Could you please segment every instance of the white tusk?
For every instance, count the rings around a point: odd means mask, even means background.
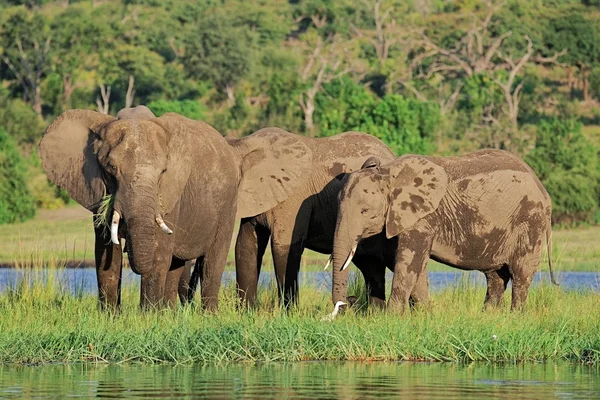
[[[331,255],[327,262],[324,268],[324,270],[327,270],[332,261],[332,257]]]
[[[349,255],[342,268],[341,269],[342,271],[346,269],[350,263],[351,262],[356,250],[357,246],[356,244],[352,249]]]
[[[162,230],[164,232],[169,235],[171,235],[173,232],[166,224],[161,216],[160,215],[156,217],[156,221]]]
[[[118,236],[118,229],[119,225],[120,217],[119,213],[116,211],[114,211],[110,230],[111,232],[111,242],[116,245],[120,244]]]

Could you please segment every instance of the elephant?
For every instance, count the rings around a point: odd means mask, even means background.
[[[526,301],[529,287],[540,262],[543,239],[551,255],[551,200],[546,190],[531,168],[516,156],[501,150],[485,149],[459,157],[429,157],[417,155],[405,155],[383,165],[376,162],[344,178],[339,198],[339,209],[334,237],[332,298],[334,304],[344,300],[347,288],[348,264],[353,259],[358,244],[377,236],[383,241],[395,240],[395,263],[391,294],[387,308],[401,312],[406,309],[412,288],[424,272],[429,258],[458,269],[483,271],[488,281],[484,307],[495,307],[500,303],[508,282],[512,278],[512,298],[511,309],[520,309]],[[549,264],[552,282],[556,285],[550,257]]]
[[[110,193],[114,200],[110,233],[99,227],[95,229],[95,253],[100,305],[105,309],[119,309],[122,265],[122,250],[120,239],[125,237],[127,253],[132,270],[141,275],[140,305],[144,308],[176,304],[178,291],[182,295],[190,267],[184,261],[200,258],[202,307],[212,310],[217,309],[219,288],[236,219],[236,210],[241,217],[257,215],[274,206],[295,189],[299,177],[306,173],[302,163],[295,163],[307,157],[308,151],[294,135],[255,134],[245,142],[246,150],[241,157],[214,128],[203,122],[191,120],[174,113],[167,113],[157,118],[145,107],[120,112],[118,118],[87,110],[68,110],[55,119],[45,132],[39,144],[39,152],[43,167],[50,180],[65,190],[77,202],[95,214],[104,196]],[[263,199],[266,194],[270,194],[269,201]]]
[[[241,303],[251,308],[255,306],[258,280],[264,253],[270,238],[276,278],[281,302],[287,309],[298,301],[298,275],[302,255],[305,248],[324,254],[331,254],[337,214],[337,198],[341,185],[339,179],[348,173],[359,169],[374,156],[385,161],[392,161],[395,156],[383,142],[369,134],[357,132],[346,132],[331,137],[323,138],[297,137],[306,151],[306,157],[295,161],[304,171],[301,184],[283,201],[260,214],[241,219],[240,227],[235,246],[235,261],[238,293]],[[361,270],[369,290],[369,301],[376,305],[385,304],[385,267],[394,268],[379,241],[373,240],[360,247],[354,260],[355,265]],[[428,282],[425,274],[414,289],[414,302],[424,301],[428,294]],[[247,138],[229,140],[238,153],[245,151]],[[266,128],[260,132],[269,131],[275,134],[289,135],[285,131],[274,128]]]

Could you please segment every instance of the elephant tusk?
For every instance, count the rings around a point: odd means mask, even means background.
[[[357,246],[356,244],[352,249],[347,259],[341,269],[341,271],[345,270],[351,262],[356,250]]]
[[[159,225],[163,232],[164,232],[169,235],[171,235],[173,232],[166,224],[161,216],[160,215],[156,217],[156,223]]]
[[[111,242],[116,245],[120,244],[118,236],[118,232],[120,217],[119,213],[116,211],[114,211],[110,230],[111,232]]]
[[[332,261],[333,256],[330,256],[330,257],[327,262],[324,268],[324,270],[327,270]]]

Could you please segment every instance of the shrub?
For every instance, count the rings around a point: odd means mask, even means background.
[[[317,97],[317,104],[315,118],[320,127],[320,135],[329,136],[345,131],[362,131],[376,136],[389,146],[396,155],[411,153],[427,154],[432,152],[434,139],[440,120],[439,106],[394,94],[388,95],[380,99],[376,98],[361,85],[356,84],[349,79],[343,79],[333,82],[326,86],[324,92]]]
[[[203,120],[205,117],[205,109],[201,102],[193,100],[157,100],[149,103],[147,105],[157,117],[169,112],[174,112],[194,120]]]
[[[26,220],[34,216],[36,211],[34,199],[29,190],[26,180],[26,176],[27,170],[25,161],[16,146],[14,142],[4,129],[0,128],[0,224],[19,222]]]

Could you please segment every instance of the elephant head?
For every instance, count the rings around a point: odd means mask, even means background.
[[[43,167],[51,181],[67,191],[70,196],[84,207],[95,213],[104,195],[109,194],[114,196],[112,235],[112,242],[118,245],[117,230],[120,218],[126,223],[132,269],[141,274],[151,269],[157,235],[162,235],[166,238],[173,231],[164,223],[163,216],[173,210],[182,194],[190,172],[193,147],[188,144],[199,128],[221,137],[213,128],[200,122],[191,121],[169,113],[157,119],[145,106],[121,111],[118,118],[87,110],[69,110],[60,115],[47,129],[39,145],[39,151]]]
[[[408,155],[399,158],[381,167],[375,158],[368,159],[360,170],[350,174],[345,178],[339,196],[339,209],[334,238],[333,255],[333,302],[345,300],[346,294],[348,273],[346,269],[353,257],[360,240],[381,233],[384,229],[388,240],[415,225],[418,221],[435,212],[447,189],[448,177],[444,169],[427,158],[413,155]]]

